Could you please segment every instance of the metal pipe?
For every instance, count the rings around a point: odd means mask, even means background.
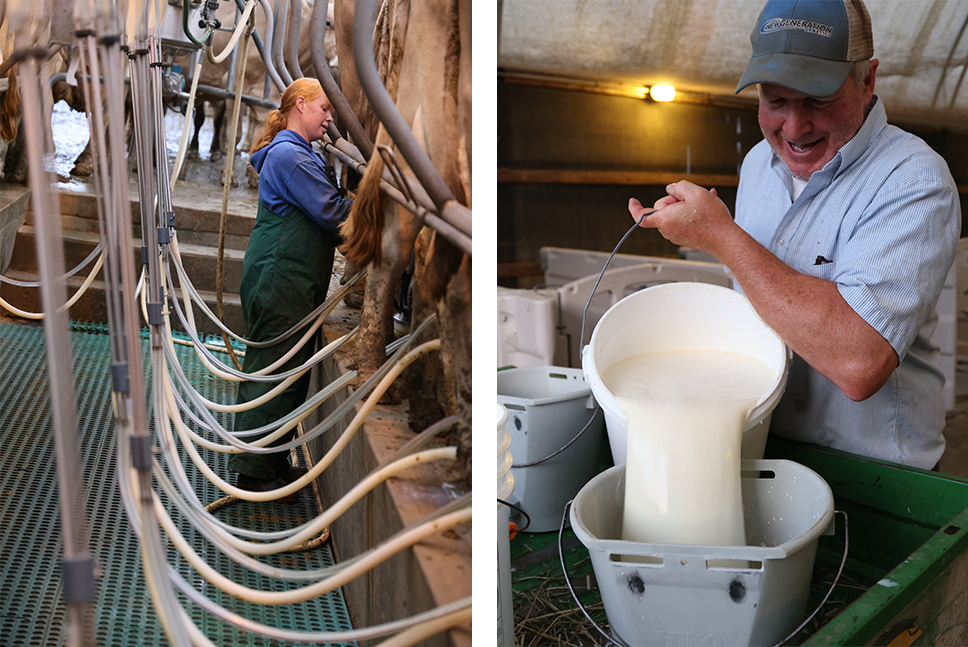
[[[448,203],[443,214],[435,214],[436,207],[424,188],[420,183],[415,180],[407,184],[416,206],[431,214],[437,216],[460,233],[465,238],[469,241],[471,237],[471,217],[470,210],[456,202]],[[362,174],[358,167],[365,169],[367,161],[362,157],[361,151],[344,139],[339,139],[335,143],[327,144],[348,157],[343,159]],[[383,181],[391,186],[395,186],[395,180],[387,169],[384,168]],[[420,213],[403,202],[399,202],[418,217],[423,217]],[[464,243],[447,238],[462,248]],[[433,219],[427,223],[432,225]]]
[[[324,44],[325,34],[327,2],[315,2],[313,9],[310,28],[311,35],[310,46],[313,63],[317,77],[340,119],[367,161],[373,154],[373,145],[355,114],[352,110],[332,75],[328,62],[325,57]]]
[[[229,65],[227,73],[226,90],[235,91],[235,73],[238,63],[238,48],[237,46],[232,49],[229,59]],[[235,24],[238,24],[242,15],[245,15],[247,20],[249,16],[245,13],[245,9],[240,11],[237,6],[235,13]]]
[[[266,57],[266,52],[264,44],[260,34],[254,27],[251,36],[253,41],[260,56],[264,61]],[[246,4],[246,0],[236,0],[238,11],[243,11]],[[268,73],[267,75],[267,81],[268,79]]]
[[[420,182],[424,186],[440,213],[460,211],[452,208],[444,209],[448,204],[457,202],[425,151],[420,146],[407,123],[397,109],[381,80],[374,60],[372,36],[376,19],[376,0],[357,0],[353,31],[353,45],[354,59],[361,85],[375,112]]]
[[[198,90],[219,98],[234,99],[237,93],[218,87],[199,84]],[[273,109],[279,108],[279,104],[273,101],[243,94],[241,100],[248,105]],[[50,80],[50,85],[58,81],[66,80],[66,73],[61,72],[51,75]],[[177,97],[183,99],[188,99],[190,95],[185,92],[178,92]],[[0,90],[6,87],[0,78]],[[105,81],[103,77],[99,76],[99,81],[102,85]],[[130,79],[124,78],[124,84],[130,84]]]
[[[472,254],[472,238],[443,219],[431,210],[424,207],[410,200],[395,186],[386,179],[381,178],[380,183],[381,190],[389,197],[403,206],[453,244],[466,254]],[[324,146],[356,171],[362,175],[367,165],[335,145],[328,143]]]
[[[290,0],[289,11],[289,15],[287,30],[287,38],[284,51],[287,67],[293,78],[301,78],[304,76],[299,63],[299,55],[298,50],[301,21],[301,4],[300,0]]]
[[[263,99],[243,94],[241,100],[248,105],[273,109],[279,108],[279,104],[273,101],[267,99]],[[237,93],[220,88],[199,84],[198,90],[203,91],[207,94],[221,98],[234,99]],[[180,91],[179,98],[188,98],[188,94]]]
[[[36,251],[41,282],[41,301],[46,314],[44,322],[58,482],[64,557],[62,567],[69,614],[69,645],[95,645],[93,624],[86,621],[85,606],[94,599],[94,563],[87,546],[87,526],[84,518],[83,483],[80,477],[79,454],[72,373],[55,367],[71,366],[72,357],[66,312],[59,308],[66,300],[66,289],[61,277],[64,271],[63,243],[58,220],[57,198],[50,190],[51,185],[43,160],[48,149],[44,139],[44,116],[36,58],[28,57],[22,64],[24,114],[23,122],[27,145],[30,182],[35,189],[31,193],[36,232]],[[83,583],[77,575],[90,580],[84,591],[73,588]],[[86,572],[77,570],[87,564]],[[69,572],[76,577],[71,582]]]
[[[267,84],[271,81],[280,93],[285,91],[287,85],[280,76],[275,66],[272,53],[273,47],[273,14],[268,2],[268,0],[259,0],[260,4],[265,16],[266,35],[264,48],[261,51],[262,57],[268,73],[267,78]]]
[[[151,63],[152,113],[154,128],[153,144],[154,143],[158,198],[158,227],[169,227],[168,214],[173,214],[173,209],[171,195],[171,185],[167,161],[167,147],[165,141],[164,108],[162,100],[162,74],[160,66],[162,60],[161,45],[160,39],[152,36],[149,40],[149,54]]]
[[[283,58],[283,49],[285,37],[285,29],[288,11],[288,0],[276,0],[275,9],[276,23],[274,28],[272,46],[272,59],[276,68],[284,82],[287,88],[294,80],[286,68]],[[283,88],[280,92],[284,92]]]
[[[120,316],[120,303],[117,298],[119,293],[117,287],[118,282],[117,265],[114,259],[114,234],[107,224],[106,214],[114,210],[112,186],[108,165],[106,133],[100,128],[91,128],[92,150],[96,161],[94,177],[97,195],[102,197],[97,201],[99,230],[102,234],[102,244],[106,251],[105,256],[104,279],[106,291],[105,298],[108,321],[117,321]],[[86,48],[82,46],[77,49],[80,60],[80,82],[93,124],[106,124],[106,119],[101,98],[101,83],[90,83],[90,78],[98,76],[98,60],[95,37],[91,34],[86,37]],[[123,354],[120,347],[120,339],[114,335],[109,335],[111,363],[113,365],[121,361]],[[88,75],[85,62],[90,57],[90,75]],[[119,177],[112,181],[121,181]]]

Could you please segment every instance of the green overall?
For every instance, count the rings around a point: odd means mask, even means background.
[[[284,217],[271,211],[260,202],[257,218],[244,257],[240,293],[247,338],[253,341],[269,340],[287,331],[322,303],[326,299],[334,259],[335,235],[325,231],[297,208]],[[275,421],[295,409],[305,401],[309,384],[309,371],[275,398],[253,409],[235,414],[235,431],[257,428]],[[269,454],[231,454],[228,461],[228,470],[259,479],[275,479],[289,464],[287,451]],[[269,365],[289,351],[303,336],[298,333],[269,348],[247,348],[242,371],[250,373]],[[278,382],[246,382],[239,383],[237,402],[242,403],[255,399],[276,386]],[[315,353],[312,339],[276,372],[284,372],[305,363]],[[285,437],[273,442],[273,446],[292,440],[295,431],[290,431]]]

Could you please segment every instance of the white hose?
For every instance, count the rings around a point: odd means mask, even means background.
[[[327,594],[353,580],[403,550],[430,537],[471,521],[472,511],[468,509],[458,511],[419,526],[392,541],[381,545],[378,550],[339,573],[315,583],[296,589],[285,591],[262,591],[244,586],[233,581],[205,562],[184,538],[167,513],[159,497],[155,494],[155,509],[162,526],[172,542],[185,559],[207,580],[221,590],[249,602],[268,605],[296,604]]]
[[[223,62],[229,56],[236,45],[241,35],[247,21],[258,0],[248,0],[240,19],[236,22],[236,26],[228,43],[220,54],[215,55],[211,45],[206,45],[205,50],[207,60],[211,63],[217,65]],[[241,88],[236,88],[236,93],[241,93]]]
[[[238,498],[250,501],[264,501],[275,500],[297,492],[317,478],[332,462],[353,437],[394,379],[414,360],[429,351],[439,349],[441,341],[433,340],[418,347],[402,357],[374,390],[343,433],[322,459],[318,462],[302,477],[280,488],[265,492],[254,492],[240,489],[227,483],[212,470],[198,453],[190,439],[179,430],[181,440],[196,466],[210,481],[225,492]],[[300,543],[313,536],[316,532],[311,532],[299,541],[293,543]]]
[[[171,190],[173,191],[178,180],[179,175],[187,153],[189,136],[192,126],[192,121],[197,88],[202,67],[202,62],[199,60],[195,67],[187,106],[185,111],[185,115],[178,153],[175,161],[170,183]]]
[[[280,358],[268,366],[250,374],[252,375],[263,376],[271,373],[290,359],[311,339],[322,324],[329,312],[324,310],[296,344]],[[197,356],[204,366],[214,375],[230,381],[242,381],[242,378],[227,372],[211,363],[209,359],[199,352]],[[197,325],[192,314],[191,303],[185,284],[188,280],[188,276],[183,276],[180,271],[178,275],[183,285],[181,286],[185,313],[191,327],[197,332]],[[172,251],[180,260],[180,251],[173,236],[172,243]],[[338,340],[326,348],[338,346],[342,341]],[[314,360],[310,359],[306,365],[310,367]],[[348,338],[344,335],[343,342]]]
[[[403,631],[390,639],[378,643],[376,647],[408,647],[453,627],[468,623],[472,620],[472,608],[468,606],[455,612],[439,618],[423,622]]]
[[[269,391],[255,399],[245,403],[237,404],[223,404],[210,401],[199,395],[198,396],[202,403],[210,410],[225,413],[233,413],[252,409],[271,400],[299,379],[310,369],[311,364],[298,373],[287,378],[278,384]],[[346,341],[353,333],[349,333],[332,342],[314,354],[313,358],[323,357]],[[174,348],[170,341],[171,333],[170,328],[166,330],[170,347],[173,352]]]
[[[103,258],[104,252],[102,252],[97,259],[92,270],[78,289],[64,305],[58,308],[58,312],[63,312],[70,309],[86,292],[99,272],[103,264]],[[0,297],[0,305],[6,310],[17,316],[28,319],[36,320],[40,320],[44,318],[44,312],[36,313],[22,310],[11,305]]]
[[[199,435],[185,424],[178,413],[178,409],[167,368],[165,366],[165,395],[169,418],[173,422],[181,437],[187,436],[192,442],[206,449],[222,453],[244,453],[250,450],[243,446],[263,448],[285,435],[294,428],[314,411],[315,407],[309,408],[304,412],[281,426],[276,430],[250,443],[243,443],[243,441],[236,441],[241,446],[221,445],[209,440]]]

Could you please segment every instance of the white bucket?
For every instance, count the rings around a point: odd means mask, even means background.
[[[604,418],[597,410],[590,386],[584,381],[581,369],[550,366],[507,369],[498,372],[497,383],[498,401],[508,409],[509,418],[507,424],[511,438],[510,451],[519,465],[529,464],[547,458],[576,438],[585,425],[590,424],[578,439],[561,452],[538,464],[513,469],[516,501],[530,519],[528,532],[545,532],[559,529],[565,504],[599,471],[599,460]],[[523,526],[524,517],[511,512],[514,522]]]
[[[630,645],[773,645],[794,630],[804,620],[819,536],[833,527],[833,495],[827,483],[811,469],[792,461],[780,460],[743,461],[742,489],[747,546],[712,546],[631,542],[620,539],[625,495],[625,465],[615,466],[590,480],[575,499],[569,516],[577,538],[588,548],[611,631]]]
[[[505,505],[497,503],[498,588],[497,619],[497,646],[502,647],[514,647],[514,617],[513,610],[510,557],[508,509]],[[514,477],[510,470],[512,457],[508,449],[512,440],[505,426],[509,415],[504,406],[497,403],[497,498],[506,501],[511,497],[514,487]]]
[[[763,458],[771,415],[785,389],[791,353],[776,333],[763,322],[743,295],[731,289],[704,283],[681,282],[655,286],[632,294],[612,306],[596,325],[588,345],[582,349],[582,366],[585,378],[603,411],[613,459],[617,466],[626,462],[627,419],[612,393],[606,388],[600,376],[607,367],[620,360],[645,353],[691,349],[733,351],[756,357],[776,371],[776,379],[771,389],[758,400],[743,429],[742,456],[745,460]]]

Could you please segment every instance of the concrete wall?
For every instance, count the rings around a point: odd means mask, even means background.
[[[367,627],[403,618],[470,595],[470,526],[461,526],[402,552],[342,587],[354,627]],[[452,494],[441,487],[445,482],[445,466],[435,463],[409,469],[376,488],[339,517],[331,526],[331,539],[339,562],[379,544],[397,531],[415,522],[450,500]],[[325,506],[339,499],[376,467],[389,461],[400,447],[414,436],[407,426],[405,408],[401,405],[378,405],[365,424],[318,480]],[[356,412],[355,407],[338,425],[309,444],[313,462],[318,462],[348,426]],[[470,633],[466,626],[430,638],[423,644],[439,647],[464,647],[470,645]],[[313,370],[312,393],[336,378],[345,370],[338,360],[330,359]],[[336,409],[347,397],[345,388],[323,404],[304,424],[310,429]],[[330,339],[347,330],[342,306],[327,321],[325,328]]]

